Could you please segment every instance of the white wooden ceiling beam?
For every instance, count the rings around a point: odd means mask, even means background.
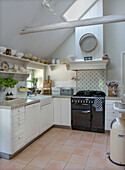
[[[110,16],[99,17],[87,19],[74,21],[65,22],[57,23],[48,25],[38,26],[25,28],[20,32],[21,36],[23,34],[27,34],[39,32],[51,31],[54,30],[65,29],[78,27],[87,26],[96,25],[103,24],[112,23],[121,22],[125,22],[125,15],[108,15]]]

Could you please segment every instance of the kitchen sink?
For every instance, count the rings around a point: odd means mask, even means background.
[[[45,105],[50,104],[52,101],[52,96],[38,95],[37,96],[33,95],[32,96],[28,96],[28,98],[35,99],[39,99],[40,101],[40,105],[41,107]]]

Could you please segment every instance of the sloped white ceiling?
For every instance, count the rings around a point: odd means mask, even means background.
[[[20,35],[19,32],[26,26],[33,26],[49,24],[63,21],[62,17],[61,16],[70,6],[75,0],[49,0],[51,6],[57,14],[55,17],[48,9],[41,6],[41,0],[0,0],[0,45],[15,49],[18,51],[21,51],[27,53],[31,53],[36,56],[42,57],[45,56],[45,57],[50,56],[61,43],[71,34],[72,30],[73,29],[67,30],[62,30],[47,32],[37,33],[24,35]]]

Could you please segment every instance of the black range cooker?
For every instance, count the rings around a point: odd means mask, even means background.
[[[71,98],[71,119],[72,129],[79,130],[84,130],[98,132],[104,132],[105,130],[105,93],[101,91],[79,91],[78,93]]]

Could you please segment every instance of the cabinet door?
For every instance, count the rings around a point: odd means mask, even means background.
[[[61,108],[60,110],[61,106],[61,100],[58,98],[54,98],[53,101],[53,105],[54,119],[54,124],[57,125],[61,125]]]
[[[59,101],[61,102],[60,108],[61,116],[61,125],[67,126],[71,126],[71,102],[69,98],[63,98]]]
[[[40,106],[39,104],[32,104],[34,105],[30,105],[26,107],[26,113],[25,126],[25,130],[26,134],[25,135],[26,143],[30,141],[36,137],[37,135],[38,137],[39,131],[39,116],[38,118],[39,114]]]
[[[113,109],[113,105],[115,102],[119,102],[121,100],[106,100],[105,109],[105,130],[110,130],[110,125],[112,121],[116,118],[120,116],[120,114],[116,111]]]
[[[52,126],[53,124],[53,117],[52,104],[49,104],[40,108],[40,112],[39,123],[40,129],[39,130],[41,134],[43,132]]]

